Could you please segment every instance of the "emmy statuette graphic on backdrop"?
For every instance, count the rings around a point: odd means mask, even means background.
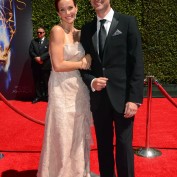
[[[8,73],[9,65],[10,67],[11,49],[11,43],[16,31],[16,21],[15,6],[15,2],[11,0],[1,0],[0,3],[0,72]],[[1,152],[0,154],[0,158],[1,160],[4,156]]]
[[[1,2],[0,0],[0,70],[4,70],[5,72],[7,71],[10,64],[11,50],[11,42],[15,34],[16,30],[16,18],[14,1],[6,1],[2,0]]]

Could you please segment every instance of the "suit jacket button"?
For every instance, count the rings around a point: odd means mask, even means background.
[[[105,67],[103,67],[102,70],[105,71]]]

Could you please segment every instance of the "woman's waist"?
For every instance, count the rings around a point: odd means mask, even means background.
[[[69,71],[63,72],[57,72],[52,69],[51,72],[51,74],[59,76],[63,77],[62,76],[68,77],[75,76],[80,76],[80,71],[78,70]]]
[[[73,79],[82,80],[81,75],[79,71],[79,70],[70,71],[68,72],[56,72],[52,70],[51,73],[51,77],[57,78],[63,81],[70,79]]]

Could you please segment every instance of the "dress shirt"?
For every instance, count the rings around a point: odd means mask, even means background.
[[[110,28],[114,13],[113,9],[111,8],[107,15],[103,18],[101,18],[97,16],[97,39],[98,39],[98,35],[100,28],[100,20],[105,19],[106,21],[104,24],[105,30],[106,28],[106,33],[108,34]],[[98,49],[100,48],[98,47],[99,45],[97,41],[97,50]],[[99,54],[99,49],[98,51]],[[96,40],[98,41],[100,40]]]

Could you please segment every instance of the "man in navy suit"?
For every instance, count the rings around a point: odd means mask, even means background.
[[[48,49],[49,45],[49,42],[47,38],[45,38],[45,32],[44,28],[40,27],[37,30],[37,38],[33,39],[31,42],[29,49],[29,53],[31,57],[31,64],[33,75],[34,82],[35,88],[35,92],[36,96],[32,102],[32,103],[36,103],[39,101],[44,100],[42,101],[47,101],[48,97],[48,82],[50,74],[51,69],[51,65],[50,60]]]
[[[91,4],[95,11],[97,16],[93,21],[84,25],[81,31],[81,42],[86,52],[90,54],[92,58],[92,64],[89,71],[81,71],[82,76],[84,81],[90,90],[91,109],[93,116],[96,134],[98,149],[99,168],[101,177],[113,177],[115,173],[114,164],[114,157],[113,136],[116,135],[116,149],[115,158],[118,177],[134,177],[134,155],[132,145],[134,117],[143,99],[143,95],[144,71],[142,51],[141,38],[135,17],[121,14],[113,10],[110,4],[110,0],[90,0]],[[103,51],[100,50],[99,35],[100,26],[101,26],[100,20],[104,20],[104,24],[103,25],[106,35]]]

